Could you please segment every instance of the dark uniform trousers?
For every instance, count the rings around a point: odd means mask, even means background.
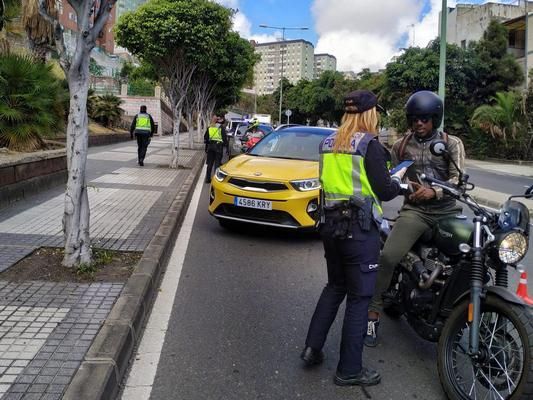
[[[223,154],[223,142],[218,142],[212,141],[207,144],[207,167],[206,180],[210,180],[213,172],[221,165]]]
[[[138,148],[138,160],[139,162],[143,162],[145,158],[148,146],[151,140],[149,132],[142,132],[136,131],[135,134],[137,140]]]
[[[377,269],[380,247],[379,231],[373,222],[370,231],[363,233],[357,224],[353,229],[352,238],[344,239],[332,238],[335,227],[333,222],[328,221],[326,213],[326,221],[320,232],[323,241],[327,266],[328,282],[321,295],[311,321],[305,345],[317,350],[322,349],[331,326],[336,317],[340,304],[347,298],[342,334],[339,364],[337,370],[344,375],[350,375],[359,373],[362,367],[363,340],[366,334],[368,305],[373,294],[377,275]]]

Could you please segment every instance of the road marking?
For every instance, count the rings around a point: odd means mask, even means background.
[[[170,258],[160,289],[152,309],[150,317],[146,327],[122,396],[121,400],[149,400],[156,373],[176,294],[188,245],[192,231],[202,189],[204,185],[203,179],[199,178],[194,191],[193,196]]]

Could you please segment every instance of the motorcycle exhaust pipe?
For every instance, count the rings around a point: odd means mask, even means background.
[[[437,266],[434,271],[430,275],[425,272],[422,273],[422,277],[420,280],[418,285],[420,289],[426,290],[430,288],[435,282],[437,278],[440,274],[442,271],[442,265],[437,265]]]

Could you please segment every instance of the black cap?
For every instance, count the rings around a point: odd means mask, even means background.
[[[346,113],[362,113],[376,107],[381,111],[384,109],[378,105],[377,96],[372,92],[368,90],[356,90],[351,92],[344,97],[344,104]]]

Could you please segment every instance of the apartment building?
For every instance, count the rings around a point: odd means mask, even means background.
[[[78,31],[77,20],[77,14],[67,1],[63,0],[57,0],[56,3],[58,14],[59,23],[63,26],[64,32],[65,44],[68,52],[73,53],[76,45],[74,32]],[[114,42],[113,27],[115,23],[115,8],[113,8],[109,17],[109,19],[106,23],[97,41],[96,45],[107,53],[112,54],[114,51]]]
[[[261,59],[256,65],[254,69],[254,84],[257,94],[261,95],[273,93],[277,88],[282,75],[282,63],[283,65],[283,77],[287,79],[294,84],[303,79],[312,80],[314,77],[314,48],[313,44],[305,40],[299,39],[256,44],[254,41],[255,51],[260,55]]]
[[[337,63],[336,57],[330,54],[325,53],[321,54],[314,54],[314,77],[315,79],[319,78],[321,74],[325,71],[336,71]]]
[[[126,13],[135,10],[148,0],[117,0],[115,5],[116,21],[119,21],[120,17]],[[120,46],[116,46],[115,50],[115,54],[129,55],[128,50]]]
[[[488,27],[492,19],[504,22],[525,15],[525,5],[524,1],[520,1],[512,4],[505,4],[488,2],[484,4],[457,4],[455,8],[448,8],[447,29],[447,42],[466,48],[470,41],[477,41],[482,38],[483,34]],[[528,1],[528,5],[529,11],[533,11],[533,3]]]
[[[518,63],[523,66],[525,78],[529,78],[526,71],[533,69],[533,14],[528,19],[528,29],[526,29],[526,19],[525,14],[526,2],[521,0],[514,4],[487,3],[478,5],[468,4],[457,4],[455,8],[448,8],[447,33],[447,42],[466,48],[470,41],[477,41],[481,39],[491,20],[496,19],[508,28],[509,32],[508,41],[508,52],[516,57]],[[529,13],[533,12],[533,2],[527,0],[527,7]],[[528,40],[526,40],[526,32],[528,32]],[[526,42],[528,48],[526,52]]]

